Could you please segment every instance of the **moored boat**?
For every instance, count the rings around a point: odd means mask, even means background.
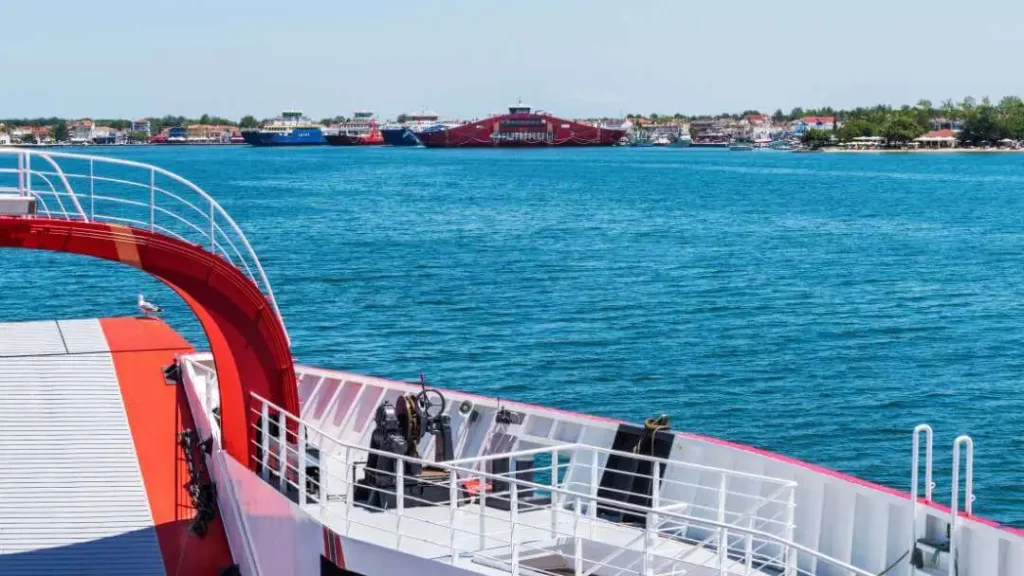
[[[562,146],[610,146],[617,143],[626,133],[626,128],[611,128],[558,118],[545,113],[533,112],[529,106],[520,104],[509,107],[509,113],[450,127],[427,128],[418,135],[420,141],[427,147],[539,147]]]
[[[320,145],[326,144],[323,132],[323,126],[315,123],[303,115],[301,111],[284,111],[279,117],[264,123],[257,129],[243,130],[240,135],[244,141],[254,146],[287,146]]]
[[[336,146],[352,146],[381,145],[385,143],[373,112],[368,110],[354,112],[352,120],[333,125],[325,131],[325,138],[328,144]]]
[[[421,145],[418,134],[428,128],[443,125],[438,114],[427,111],[420,111],[402,115],[398,121],[388,123],[382,126],[380,130],[385,145],[398,146],[417,146]]]

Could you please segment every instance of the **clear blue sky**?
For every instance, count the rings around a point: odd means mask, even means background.
[[[470,117],[497,111],[521,97],[524,102],[569,116],[662,112],[705,113],[830,105],[837,107],[955,98],[1024,94],[1024,1],[982,0],[967,3],[944,0],[773,1],[741,0],[520,0],[505,2],[482,0],[348,2],[343,0],[39,0],[5,3],[0,41],[0,116],[132,117],[170,113],[197,116],[203,112],[235,118],[248,113],[265,118],[293,106],[316,118],[370,108],[385,117],[427,106],[446,116]]]

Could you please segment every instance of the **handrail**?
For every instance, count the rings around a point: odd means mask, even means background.
[[[966,472],[964,496],[964,511],[968,517],[972,514],[974,496],[973,491],[973,441],[969,435],[961,435],[956,438],[953,445],[952,482],[950,508],[949,568],[949,576],[957,576],[959,533],[960,529],[959,510],[959,486],[961,451],[961,446],[966,446]]]
[[[543,491],[563,497],[562,502],[585,501],[592,507],[604,506],[625,512],[647,517],[654,512],[660,518],[726,531],[731,535],[736,533],[771,542],[781,546],[790,553],[796,551],[859,576],[875,576],[874,574],[796,542],[768,532],[715,519],[708,519],[668,510],[655,510],[641,505],[604,498],[595,495],[566,490],[553,484],[547,485],[510,476],[497,475],[483,470],[476,470],[447,462],[434,462],[411,456],[384,451],[348,443],[299,418],[256,393],[251,393],[252,398],[264,406],[258,414],[269,416],[271,411],[286,419],[291,419],[298,425],[293,432],[292,426],[279,423],[278,428],[280,437],[271,440],[280,443],[284,441],[285,446],[279,446],[280,454],[275,457],[282,472],[289,466],[287,456],[281,461],[281,455],[294,453],[294,449],[286,447],[288,434],[300,439],[304,437],[305,431],[311,431],[347,450],[382,456],[401,462],[400,469],[410,463],[445,469],[457,480],[459,473],[467,478],[475,478],[508,483],[513,496],[520,490]],[[795,564],[787,561],[787,575],[795,569]],[[305,449],[295,455],[300,458],[306,458]],[[304,473],[305,466],[299,462],[299,473]],[[300,488],[301,499],[305,499],[305,488]],[[270,435],[265,433],[263,442],[268,442]],[[331,454],[327,454],[328,458],[338,458]],[[584,449],[594,448],[585,445]],[[263,448],[269,450],[269,444]],[[565,449],[557,445],[556,449]],[[265,451],[264,458],[269,456]],[[351,500],[351,494],[346,500]]]
[[[925,500],[931,503],[934,484],[932,477],[933,447],[933,429],[927,424],[919,424],[914,428],[912,436],[911,502],[911,535],[910,550],[916,549],[917,543],[918,519],[920,507],[918,499],[919,481],[920,435],[923,431],[925,435],[926,446],[925,461]],[[916,567],[911,567],[911,574],[916,573]]]
[[[42,202],[47,218],[86,221],[110,221],[135,225],[153,232],[170,232],[156,223],[156,213],[169,214],[199,232],[208,242],[208,249],[217,255],[217,245],[221,244],[223,257],[244,272],[263,291],[283,327],[284,323],[270,282],[258,257],[239,225],[213,197],[192,182],[167,170],[150,164],[110,157],[26,149],[0,147],[0,156],[16,156],[18,168],[0,168],[0,174],[18,173],[18,194],[42,199],[43,195],[52,195],[57,201],[63,214],[52,211]],[[97,183],[122,185],[148,190],[148,202],[113,196],[97,194]],[[138,209],[148,208],[147,218],[129,219],[123,214],[97,214],[95,210],[96,200],[103,200],[125,206],[133,206]],[[143,170],[149,178],[134,180],[96,175],[97,165],[111,165]],[[189,201],[178,194],[155,185],[157,175],[176,183],[199,197],[199,202]],[[181,203],[200,215],[174,213],[157,204],[157,192]],[[89,212],[84,209],[70,181],[76,179],[88,180]],[[57,160],[88,162],[88,171],[80,173],[66,171]],[[32,188],[33,176],[39,177],[50,187],[49,191]],[[32,158],[37,158],[52,168],[41,170],[33,167]],[[70,210],[64,210],[62,196],[71,200]],[[64,191],[58,191],[50,177],[56,177]],[[215,238],[219,231],[226,240],[226,245]],[[235,253],[239,261],[233,262],[228,249]],[[233,236],[240,242],[242,249],[237,249]],[[207,242],[192,242],[202,247]],[[208,206],[208,212],[196,204]],[[196,225],[193,220],[199,220],[203,225]],[[170,233],[183,239],[179,234]]]

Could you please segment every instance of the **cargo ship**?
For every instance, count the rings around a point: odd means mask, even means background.
[[[379,145],[385,144],[372,110],[355,111],[352,120],[331,126],[325,131],[325,138],[328,144],[334,146]]]
[[[616,144],[626,133],[625,127],[612,128],[557,118],[546,113],[533,112],[529,106],[520,104],[509,107],[509,113],[450,127],[427,128],[417,136],[425,147],[533,147],[556,146],[610,146]]]
[[[255,146],[287,146],[310,145],[323,145],[327,143],[325,139],[322,126],[305,117],[301,111],[284,111],[281,116],[265,123],[257,129],[242,131],[241,135],[245,142]]]

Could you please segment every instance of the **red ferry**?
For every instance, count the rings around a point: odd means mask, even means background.
[[[529,107],[521,104],[509,107],[509,113],[452,127],[441,126],[421,132],[417,135],[425,147],[492,147],[497,146],[532,147],[555,146],[610,146],[616,144],[626,133],[625,127],[603,127],[559,118],[543,113],[533,113]]]

